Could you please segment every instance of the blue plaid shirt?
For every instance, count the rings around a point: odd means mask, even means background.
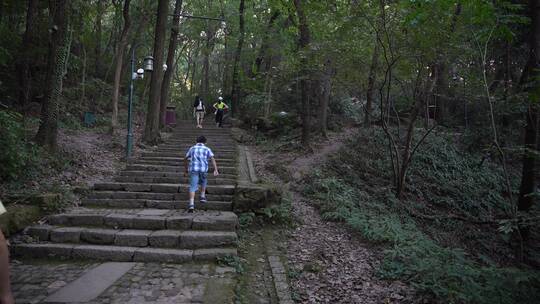
[[[186,154],[186,158],[190,159],[189,172],[208,172],[208,160],[214,156],[214,155],[210,148],[206,147],[203,143],[197,143],[196,145],[191,147]]]

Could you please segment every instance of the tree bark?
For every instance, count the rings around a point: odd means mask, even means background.
[[[294,0],[294,3],[299,22],[298,24],[300,35],[298,43],[301,54],[300,62],[301,68],[301,78],[300,83],[301,95],[302,111],[301,115],[302,121],[302,144],[305,146],[309,145],[310,135],[310,126],[311,120],[309,96],[309,83],[308,78],[309,78],[307,62],[307,54],[310,41],[310,33],[306,17],[304,13],[302,0]]]
[[[401,199],[406,189],[406,177],[409,166],[411,162],[412,150],[412,141],[414,137],[415,123],[424,104],[428,104],[429,98],[433,97],[433,91],[437,81],[438,76],[436,66],[432,64],[431,69],[432,73],[430,78],[427,79],[424,91],[422,95],[417,97],[409,118],[406,136],[404,144],[399,172],[396,193],[397,191],[397,197]]]
[[[526,115],[526,121],[524,141],[524,148],[522,173],[518,203],[518,210],[523,211],[529,211],[534,204],[535,200],[534,194],[537,190],[537,176],[536,169],[537,165],[539,116],[538,105],[539,101],[536,92],[540,86],[539,80],[540,74],[540,1],[536,0],[529,0],[529,12],[531,19],[531,24],[529,42],[530,49],[528,62],[522,76],[521,83],[530,94],[528,108]]]
[[[31,68],[33,61],[34,62],[32,53],[35,36],[36,24],[36,20],[39,0],[28,0],[26,23],[26,27],[21,46],[21,60],[17,69],[18,75],[19,92],[18,103],[19,107],[24,110],[27,106],[31,99]]]
[[[274,24],[276,19],[281,15],[279,10],[274,11],[269,20],[262,40],[260,49],[257,57],[255,60],[255,73],[256,75],[260,73],[262,64],[264,61],[268,61],[268,52],[270,44],[269,41],[271,34],[272,28]],[[267,72],[266,70],[262,72]]]
[[[97,0],[97,11],[95,24],[95,28],[96,42],[94,51],[95,55],[95,65],[94,63],[95,72],[94,70],[95,77],[103,77],[102,52],[102,19],[105,12],[105,4],[106,0]]]
[[[239,13],[239,38],[234,58],[233,73],[232,80],[231,103],[231,115],[234,115],[237,110],[239,103],[240,96],[239,73],[239,66],[242,49],[243,46],[245,33],[244,10],[245,7],[244,0],[240,0]]]
[[[118,122],[118,102],[120,94],[120,88],[122,72],[123,61],[126,47],[128,42],[128,36],[130,29],[131,25],[130,14],[130,0],[125,0],[123,8],[123,15],[124,25],[120,36],[120,40],[117,45],[115,52],[115,67],[113,89],[113,94],[111,102],[112,113],[111,118],[111,124],[110,133],[114,134],[117,128]]]
[[[380,45],[378,39],[375,39],[375,43],[372,56],[369,73],[368,80],[368,84],[366,94],[366,103],[364,123],[364,127],[369,128],[371,125],[371,116],[374,99],[375,85],[376,78],[379,62]]]
[[[148,107],[143,141],[149,144],[156,144],[159,140],[159,123],[160,101],[160,93],[163,71],[163,63],[166,28],[166,24],[168,12],[168,0],[159,0],[156,24],[155,29],[155,35],[153,57],[154,55],[154,69],[151,77],[149,97]]]
[[[333,70],[331,59],[327,59],[325,66],[325,70],[323,74],[321,83],[322,87],[322,91],[321,98],[319,106],[319,115],[320,119],[319,124],[319,128],[322,136],[327,137],[327,120],[328,107],[331,93]]]
[[[441,57],[437,62],[436,67],[438,76],[435,91],[436,94],[435,99],[435,106],[436,112],[434,117],[438,122],[440,124],[445,124],[448,120],[448,115],[450,111],[450,100],[448,97],[449,93],[448,76],[448,66],[443,55],[441,52]],[[450,37],[452,37],[455,31],[458,19],[460,15],[462,10],[461,3],[457,2],[450,25]],[[425,118],[428,120],[429,116]]]
[[[183,0],[176,0],[175,5],[171,31],[168,50],[166,64],[168,68],[165,72],[163,80],[161,87],[160,106],[160,128],[165,128],[165,117],[167,102],[169,98],[170,92],[170,85],[172,77],[176,69],[176,66],[174,61],[177,47],[178,43],[178,37],[180,22],[180,15],[182,8]]]
[[[57,146],[58,117],[59,113],[59,105],[62,89],[62,85],[70,46],[68,33],[69,19],[69,0],[57,0],[50,3],[55,6],[49,9],[53,14],[53,23],[51,27],[51,35],[49,49],[49,54],[48,71],[50,71],[50,75],[47,80],[47,86],[45,99],[42,110],[41,117],[41,123],[36,138],[37,143],[50,151],[55,151]]]

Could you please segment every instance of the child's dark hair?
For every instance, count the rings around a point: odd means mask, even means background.
[[[196,142],[199,143],[206,143],[207,140],[205,136],[198,136]]]

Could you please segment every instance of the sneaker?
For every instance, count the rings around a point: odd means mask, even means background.
[[[190,205],[188,209],[188,213],[193,213],[195,208],[194,209],[194,205]]]
[[[201,197],[200,199],[200,203],[204,203],[202,204],[207,203],[207,198],[205,197]]]

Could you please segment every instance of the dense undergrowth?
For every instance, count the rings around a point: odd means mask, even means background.
[[[306,194],[313,198],[325,219],[344,222],[369,240],[385,244],[384,261],[380,269],[380,275],[386,278],[406,279],[422,293],[445,303],[535,303],[540,297],[540,274],[533,269],[515,262],[516,256],[509,240],[511,236],[500,231],[500,226],[509,210],[508,201],[504,195],[504,179],[499,166],[488,161],[480,163],[480,156],[460,152],[455,145],[450,144],[450,137],[440,134],[431,136],[415,157],[408,179],[409,191],[406,198],[400,201],[395,198],[392,190],[390,162],[385,152],[385,140],[381,130],[363,130],[328,161],[323,168],[311,176],[304,189]],[[478,224],[484,220],[488,224]]]

